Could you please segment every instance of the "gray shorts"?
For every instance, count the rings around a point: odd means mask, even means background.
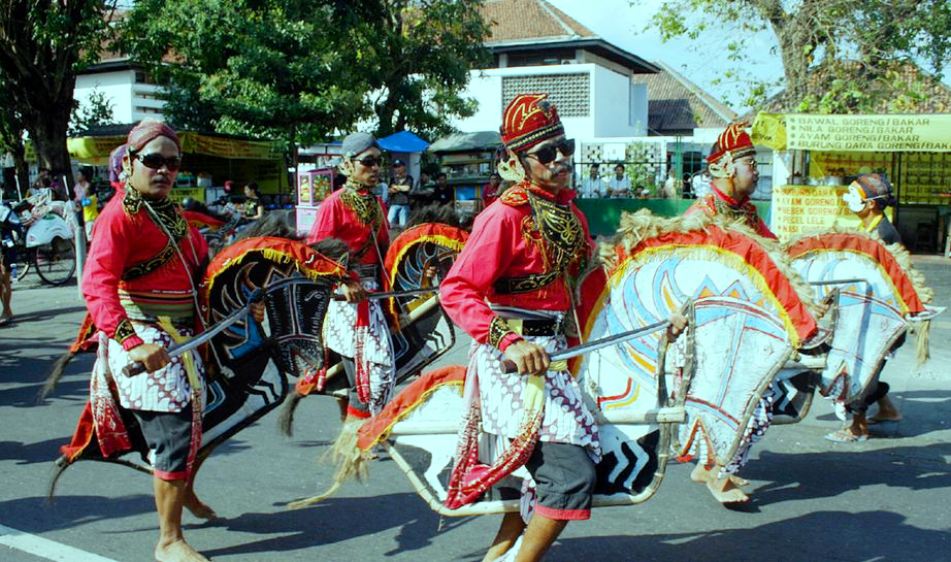
[[[539,442],[525,466],[535,481],[537,498],[535,509],[535,513],[549,519],[558,520],[585,520],[590,518],[591,503],[596,481],[596,470],[594,464],[583,447],[564,443]],[[510,488],[502,488],[498,490],[503,499],[517,499],[519,492]]]
[[[163,480],[187,480],[189,476],[189,456],[191,452],[192,437],[192,408],[190,403],[179,412],[158,412],[131,410],[137,420],[150,452],[149,456],[155,476]]]

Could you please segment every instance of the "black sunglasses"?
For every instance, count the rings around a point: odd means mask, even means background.
[[[382,161],[381,157],[375,156],[369,156],[355,161],[359,162],[362,165],[366,167],[372,167],[380,165]]]
[[[564,157],[569,157],[573,155],[575,148],[575,139],[563,139],[559,142],[545,144],[535,151],[525,154],[535,159],[542,165],[547,165],[557,159],[557,153],[561,153]]]
[[[179,155],[167,157],[165,157],[157,153],[151,153],[147,154],[137,154],[133,157],[140,160],[146,167],[157,170],[162,168],[164,166],[170,171],[177,171],[181,166],[182,159]]]

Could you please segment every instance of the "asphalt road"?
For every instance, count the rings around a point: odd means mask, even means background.
[[[753,501],[745,511],[726,511],[688,477],[690,466],[671,465],[656,497],[636,507],[598,509],[589,522],[572,523],[552,550],[549,560],[635,560],[682,561],[761,560],[906,561],[948,559],[951,546],[951,337],[951,311],[935,323],[931,334],[932,360],[919,369],[908,345],[884,371],[906,420],[880,429],[875,438],[860,444],[833,444],[821,437],[838,426],[828,404],[818,400],[805,423],[773,427],[742,474],[752,481]],[[293,440],[279,435],[273,413],[219,448],[202,469],[197,492],[225,518],[205,525],[185,515],[188,540],[207,555],[221,561],[292,560],[479,560],[494,533],[499,516],[441,520],[417,498],[395,464],[385,458],[373,465],[368,485],[350,484],[325,503],[299,512],[283,508],[288,501],[313,494],[328,485],[331,469],[316,460],[339,431],[335,404],[327,397],[314,397],[301,404]],[[13,292],[16,323],[0,330],[0,561],[75,560],[149,560],[157,531],[149,478],[125,467],[81,462],[64,473],[53,505],[46,502],[46,487],[59,446],[67,441],[85,401],[92,356],[77,357],[54,397],[38,405],[34,398],[52,363],[72,340],[85,308],[74,287],[43,288],[28,280]],[[951,261],[927,258],[917,261],[937,293],[937,304],[951,306]],[[460,342],[447,361],[462,362],[467,342]]]

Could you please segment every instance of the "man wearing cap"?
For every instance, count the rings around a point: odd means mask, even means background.
[[[762,237],[777,239],[757,213],[757,209],[750,200],[750,195],[755,191],[759,177],[755,157],[755,149],[749,134],[744,130],[749,126],[744,121],[730,124],[718,138],[707,158],[708,172],[712,179],[710,185],[710,193],[698,199],[687,211],[687,215],[699,212],[732,220],[740,220]]]
[[[506,150],[498,169],[504,179],[517,182],[477,216],[469,240],[440,286],[441,303],[451,319],[473,337],[466,392],[471,402],[450,484],[447,506],[455,508],[475,500],[512,471],[524,465],[533,478],[537,497],[531,519],[526,527],[519,513],[507,513],[485,560],[494,560],[508,552],[522,560],[539,560],[570,520],[588,520],[595,481],[595,463],[600,455],[597,424],[584,403],[581,390],[565,365],[552,366],[548,355],[566,348],[565,327],[573,318],[572,290],[580,277],[593,262],[593,245],[585,218],[572,202],[575,193],[568,189],[575,141],[567,139],[556,109],[543,94],[517,95],[505,109],[500,133]],[[518,373],[503,373],[503,359],[516,364]],[[524,399],[533,394],[539,399],[537,409]],[[479,442],[492,444],[493,452],[479,449]],[[521,534],[520,547],[512,549]]]
[[[388,187],[389,199],[388,204],[389,208],[388,215],[388,220],[390,228],[401,228],[405,227],[408,221],[410,206],[410,193],[413,183],[413,178],[407,174],[405,162],[398,159],[393,161],[392,166],[392,177]]]
[[[863,230],[867,233],[874,233],[886,244],[901,244],[901,237],[897,230],[884,214],[884,210],[895,203],[892,187],[886,176],[879,174],[862,174],[855,179],[842,197],[849,209],[861,219]],[[902,419],[901,413],[888,397],[889,384],[878,380],[886,363],[883,362],[871,380],[867,394],[847,406],[848,411],[852,414],[852,420],[846,427],[826,435],[826,439],[836,442],[854,442],[865,441],[870,434],[868,427],[870,423],[896,422]],[[874,417],[867,419],[867,410],[874,403],[878,403],[878,411]],[[893,351],[904,343],[904,335],[893,347]]]
[[[162,122],[145,120],[130,131],[122,162],[126,181],[99,216],[82,283],[88,310],[99,330],[98,356],[91,383],[91,399],[100,449],[105,458],[132,448],[117,406],[132,411],[148,446],[161,536],[153,554],[157,560],[192,561],[207,560],[184,541],[180,524],[183,506],[200,518],[213,518],[215,512],[199,501],[192,488],[197,467],[196,457],[201,441],[201,418],[204,400],[204,368],[200,356],[193,352],[170,358],[166,348],[183,341],[202,328],[197,301],[196,281],[207,259],[207,244],[197,230],[187,224],[180,211],[168,197],[181,164],[180,142],[174,130]],[[142,363],[148,372],[131,377],[121,373],[124,367],[135,362]],[[263,320],[263,307],[255,307],[255,319]]]
[[[367,301],[366,291],[375,291],[384,286],[383,261],[389,242],[386,214],[383,203],[370,191],[379,183],[381,152],[374,137],[366,133],[354,133],[343,139],[341,171],[347,176],[345,185],[322,201],[307,241],[311,244],[329,238],[339,239],[349,247],[349,266],[355,278],[339,287],[347,302],[331,301],[325,324],[325,340],[328,347],[341,355],[351,386],[349,403],[341,402],[342,413],[352,422],[361,421],[380,411],[392,395],[395,384],[395,364],[389,326],[380,301]]]

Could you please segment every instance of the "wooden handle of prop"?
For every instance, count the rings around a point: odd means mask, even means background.
[[[518,372],[518,368],[515,362],[508,360],[502,360],[502,371],[505,373],[514,373]]]
[[[137,362],[128,365],[123,368],[122,372],[124,376],[129,377],[135,376],[146,372],[148,370],[143,363]]]

